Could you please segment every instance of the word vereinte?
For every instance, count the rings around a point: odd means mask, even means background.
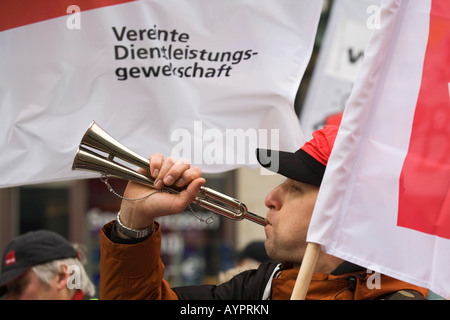
[[[155,24],[153,28],[136,30],[134,29],[128,29],[124,25],[120,30],[115,27],[112,27],[115,36],[118,41],[128,40],[129,41],[157,40],[161,41],[180,42],[186,43],[189,39],[189,35],[186,33],[181,33],[174,29],[170,31],[158,28]]]

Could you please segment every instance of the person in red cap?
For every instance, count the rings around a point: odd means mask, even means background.
[[[79,300],[91,298],[95,293],[95,287],[87,275],[79,251],[62,236],[49,230],[38,230],[28,232],[13,239],[7,246],[3,254],[0,277],[0,297],[5,296],[6,299],[15,300]]]
[[[313,138],[295,152],[289,152],[257,149],[257,158],[261,165],[288,178],[268,194],[264,202],[268,209],[265,246],[268,256],[273,260],[262,263],[257,269],[246,271],[219,285],[171,288],[164,278],[164,266],[160,258],[161,228],[154,219],[160,216],[180,213],[193,201],[204,181],[201,170],[182,161],[177,162],[170,158],[164,159],[160,153],[150,157],[150,172],[158,188],[173,185],[187,188],[177,195],[158,192],[142,201],[123,201],[117,219],[103,226],[101,237],[101,266],[100,299],[218,299],[235,300],[290,299],[306,247],[306,234],[321,183],[338,130],[337,126],[326,126],[313,134]],[[319,256],[306,299],[424,299],[428,290],[379,274],[379,286],[375,286],[369,280],[375,276],[365,269],[330,255],[323,253]],[[149,193],[150,188],[130,181],[123,195],[128,198],[139,198]]]

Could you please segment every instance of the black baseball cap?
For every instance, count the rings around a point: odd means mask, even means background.
[[[6,285],[12,281],[18,278],[26,272],[30,268],[34,266],[55,260],[63,259],[72,257],[77,258],[78,254],[72,245],[62,236],[52,231],[44,230],[31,231],[17,237],[10,242],[3,253],[0,277],[0,295],[6,294]]]
[[[327,125],[313,133],[313,138],[304,144],[300,149],[295,152],[280,151],[276,150],[258,148],[256,152],[258,162],[264,167],[272,171],[294,180],[314,185],[320,186],[324,175],[329,156],[330,156],[339,128],[337,125]]]

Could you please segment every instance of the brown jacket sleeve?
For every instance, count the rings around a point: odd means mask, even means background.
[[[109,238],[114,221],[104,225],[101,231],[101,260],[100,283],[100,299],[104,300],[121,299],[135,300],[150,299],[156,300],[160,299],[171,300],[178,299],[175,293],[163,278],[164,274],[164,265],[161,260],[160,256],[161,240],[161,232],[158,224],[155,223],[155,233],[147,239],[139,243],[133,244],[120,244],[112,242]]]

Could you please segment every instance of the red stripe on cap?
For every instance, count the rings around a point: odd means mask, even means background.
[[[137,0],[79,0],[75,1],[71,0],[38,0],[2,0],[0,3],[0,31],[6,30],[30,24],[55,18],[64,16],[72,13],[72,11],[67,12],[69,7],[72,5],[76,5],[83,11],[120,4]]]
[[[313,139],[305,143],[301,149],[306,152],[314,158],[321,163],[326,166],[334,144],[339,127],[332,125],[328,125],[319,130],[318,130],[313,133]]]

